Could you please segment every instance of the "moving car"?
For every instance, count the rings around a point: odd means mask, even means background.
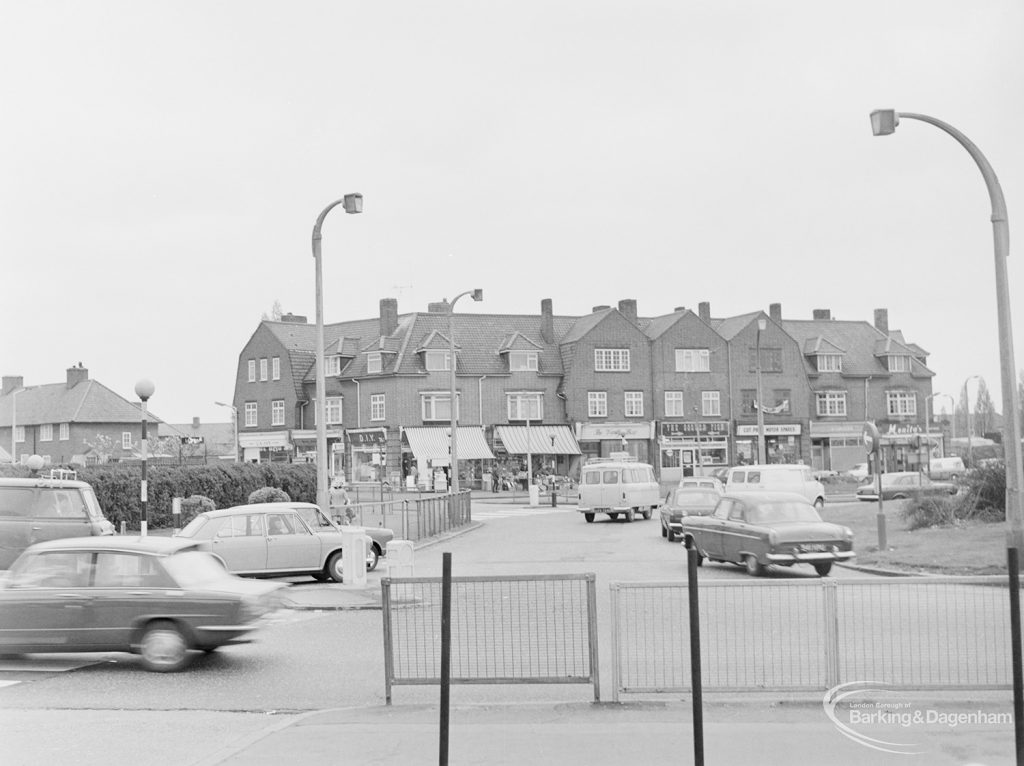
[[[678,485],[680,488],[687,487],[692,487],[708,489],[712,489],[720,495],[725,492],[724,484],[717,478],[713,476],[693,476],[681,478]]]
[[[0,586],[0,654],[67,652],[132,652],[140,655],[144,668],[160,672],[176,671],[187,665],[190,650],[212,651],[221,646],[246,642],[262,616],[277,607],[280,584],[255,582],[231,575],[214,556],[197,550],[194,543],[171,537],[71,537],[30,546],[17,560]]]
[[[585,522],[592,523],[597,512],[607,513],[612,520],[616,520],[622,514],[627,522],[632,522],[637,514],[649,520],[660,503],[660,489],[651,465],[637,462],[632,458],[624,457],[618,458],[599,458],[588,461],[583,467],[579,491],[580,495],[577,510],[584,514]]]
[[[920,496],[955,495],[958,491],[958,486],[950,482],[933,481],[922,473],[914,472],[892,472],[881,474],[881,488],[882,500],[901,499]],[[875,477],[871,476],[856,491],[857,499],[863,501],[878,501],[878,492]]]
[[[314,504],[298,502],[275,502],[239,506],[198,514],[176,537],[192,540],[221,559],[228,570],[239,575],[262,577],[309,575],[320,581],[333,580],[341,583],[343,578],[342,551],[343,531]],[[372,571],[386,552],[386,546],[394,537],[392,530],[378,527],[358,528],[371,538],[367,553],[367,569]]]
[[[860,463],[853,466],[842,473],[842,475],[853,479],[857,481],[864,481],[870,474],[868,463]]]
[[[825,505],[825,494],[823,485],[813,476],[810,468],[801,464],[757,464],[735,467],[730,470],[726,486],[726,493],[753,491],[794,492],[803,496],[820,511]]]
[[[714,562],[728,562],[744,565],[751,576],[758,576],[770,565],[790,566],[803,563],[811,564],[820,576],[827,576],[834,562],[848,560],[854,557],[852,530],[846,527],[822,521],[815,507],[804,497],[795,493],[779,492],[726,492],[710,516],[688,516],[681,520],[681,535],[696,548],[699,566],[705,558]]]
[[[55,471],[47,478],[0,478],[0,569],[7,569],[22,551],[32,544],[48,540],[69,537],[113,535],[114,526],[105,518],[92,488],[88,483],[76,480],[74,471]]]
[[[684,517],[694,515],[708,515],[712,513],[717,504],[721,494],[717,489],[712,488],[689,486],[681,486],[671,492],[660,510],[662,537],[666,537],[669,542],[675,542],[676,538],[681,532]]]

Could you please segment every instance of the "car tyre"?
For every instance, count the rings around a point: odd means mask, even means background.
[[[609,515],[610,519],[614,521],[618,519],[619,515],[618,513],[610,513]]]
[[[326,571],[320,571],[312,575],[313,579],[319,582],[327,582],[330,578]]]
[[[674,530],[668,529],[666,534],[668,542],[674,543],[676,540],[676,536]]]
[[[588,523],[592,523],[594,522],[595,514],[593,513],[584,513],[584,517],[586,522]]]
[[[626,522],[630,523],[634,521],[635,515],[634,511],[631,509],[625,512],[625,518]]]
[[[644,520],[648,520],[652,518],[652,509],[647,509],[642,513]]]
[[[156,672],[175,672],[180,670],[188,663],[188,643],[182,631],[171,621],[161,620],[152,623],[146,628],[139,645],[139,651],[144,667],[148,670]]]
[[[748,554],[743,561],[748,575],[754,577],[758,577],[762,575],[764,571],[764,568],[753,554]]]
[[[815,570],[819,576],[824,577],[830,573],[833,563],[832,561],[826,561],[824,562],[817,562],[813,564]]]
[[[374,571],[378,566],[380,555],[375,545],[372,543],[368,546],[367,565],[367,571]]]
[[[335,551],[329,558],[326,567],[326,571],[329,578],[335,582],[339,583],[343,582],[343,551]]]

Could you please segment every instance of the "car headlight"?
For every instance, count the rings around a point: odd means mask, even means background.
[[[846,539],[853,540],[853,530],[847,527],[843,527],[843,534]]]

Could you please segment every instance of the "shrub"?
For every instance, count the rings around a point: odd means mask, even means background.
[[[180,522],[182,526],[186,525],[199,514],[216,509],[216,505],[210,498],[200,495],[192,495],[183,499],[181,505],[181,518]]]
[[[265,487],[254,491],[248,497],[248,503],[288,502],[291,499],[287,493],[276,487]]]
[[[976,515],[992,520],[1005,520],[1005,506],[1006,486],[1005,465],[1000,462],[977,468],[968,472],[964,479],[965,488],[960,493],[970,498]]]
[[[901,511],[901,515],[907,525],[907,529],[911,530],[939,526],[948,526],[954,524],[957,519],[955,507],[956,503],[956,497],[921,497],[908,499]]]

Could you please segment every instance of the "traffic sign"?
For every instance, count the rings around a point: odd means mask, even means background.
[[[864,426],[863,433],[863,441],[868,453],[872,454],[878,451],[879,445],[879,432],[874,423],[867,422]]]
[[[182,445],[187,445],[204,444],[204,437],[200,436],[183,436],[179,438]]]

